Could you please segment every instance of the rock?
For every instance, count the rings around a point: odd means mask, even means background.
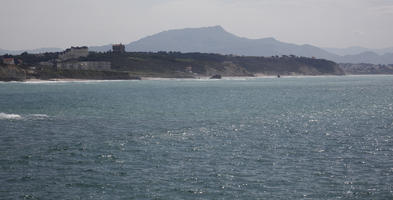
[[[221,75],[217,74],[215,76],[214,74],[211,78],[210,76],[210,79],[220,79],[223,77]]]
[[[142,78],[138,76],[131,76],[130,75],[129,80],[142,80]]]

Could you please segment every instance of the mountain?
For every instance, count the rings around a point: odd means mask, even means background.
[[[353,55],[358,54],[369,51],[374,51],[372,50],[367,48],[355,46],[354,47],[342,48],[322,48],[325,50],[329,52],[340,56]]]
[[[6,54],[7,50],[1,49],[0,50],[0,55],[2,55]]]
[[[102,52],[106,52],[112,50],[112,45],[104,45],[102,46],[91,46],[87,47],[89,48],[89,51]]]
[[[389,48],[377,49],[370,49],[362,47],[351,47],[347,48],[323,48],[327,51],[335,54],[340,55],[340,57],[335,59],[336,62],[345,63],[359,63],[382,64],[392,64],[393,62],[393,47]]]
[[[15,55],[22,54],[20,53],[26,52],[34,54],[49,52],[59,52],[64,50],[60,48],[37,48],[39,49],[22,50],[10,50],[0,49],[0,55],[8,54]]]
[[[287,55],[292,55],[332,59],[337,56],[317,47],[309,45],[298,45],[281,42],[273,38],[253,39],[249,39],[237,36],[226,31],[220,26],[212,26],[214,27],[196,28],[191,28],[165,31],[151,36],[146,37],[126,45],[126,51],[150,51],[154,52],[161,51],[197,52],[206,53],[211,53],[230,54],[250,56],[264,56]]]
[[[251,39],[237,36],[226,31],[220,26],[212,26],[214,27],[192,28],[164,31],[141,39],[126,45],[126,51],[132,51],[149,52],[168,51],[191,52],[229,54],[249,56],[264,56],[266,57],[278,55],[292,55],[308,57],[313,57],[331,60],[336,62],[353,63],[358,63],[387,64],[393,63],[393,57],[389,54],[379,55],[372,52],[368,52],[369,49],[360,47],[353,47],[346,49],[333,49],[335,48],[325,49],[310,45],[299,45],[282,42],[273,38]],[[389,52],[390,49],[381,49],[380,52]],[[109,50],[109,46],[101,49]]]
[[[228,55],[261,56],[291,55],[320,58],[334,61],[340,63],[360,63],[383,64],[393,64],[393,48],[379,49],[374,50],[361,47],[353,47],[341,49],[337,48],[327,48],[323,49],[312,45],[298,45],[279,41],[273,38],[251,39],[240,37],[226,31],[220,26],[211,26],[213,27],[194,28],[190,28],[165,31],[146,37],[126,45],[126,51],[137,52],[147,52],[170,51],[181,52],[186,53],[190,52],[211,53],[215,53]],[[90,51],[105,52],[111,50],[111,45],[105,45],[103,46],[93,46],[89,47]],[[53,51],[62,51],[62,49],[56,48],[40,48],[42,49],[27,50],[30,53],[39,53]],[[5,54],[20,54],[26,50],[15,51],[9,51],[0,49],[0,55]]]
[[[373,52],[379,55],[389,54],[393,53],[393,47],[388,48],[376,49],[372,49],[361,47],[350,47],[346,48],[322,48],[325,50],[331,53],[336,54],[342,56],[352,55],[361,54],[367,52]]]
[[[393,62],[393,53],[387,53],[382,55],[378,55],[377,53],[370,51],[366,51],[368,52],[358,53],[360,54],[342,56],[337,60],[336,61],[336,62],[345,63],[361,63],[380,64],[392,64]]]
[[[381,55],[386,54],[393,54],[393,47],[388,47],[390,48],[376,49],[373,51]]]
[[[358,63],[372,63],[376,62],[379,57],[379,55],[374,52],[370,51],[366,51],[358,54],[352,55],[346,55],[341,57],[340,60],[341,63],[351,63],[355,61]]]

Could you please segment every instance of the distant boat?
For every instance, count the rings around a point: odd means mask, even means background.
[[[279,73],[277,76],[277,78],[280,78],[281,77]]]

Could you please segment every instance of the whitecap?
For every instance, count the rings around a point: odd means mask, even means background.
[[[230,76],[228,77],[222,77],[223,80],[231,80],[240,81],[249,80],[253,80],[258,78],[260,77],[250,77],[234,76]]]
[[[32,114],[29,116],[40,118],[45,118],[50,117],[48,115],[44,114]]]
[[[135,81],[133,80],[98,80],[72,79],[54,79],[50,80],[38,80],[21,82],[21,83],[26,84],[59,84],[76,83],[86,83],[86,84],[90,83],[94,83],[111,82],[118,82],[131,81]]]
[[[16,114],[12,114],[2,113],[1,111],[0,116],[0,120],[3,119],[22,119],[22,117],[20,115]]]
[[[25,118],[32,120],[41,120],[49,118],[49,116],[45,114],[30,114],[25,116],[27,117]]]

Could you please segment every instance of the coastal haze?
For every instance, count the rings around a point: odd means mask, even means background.
[[[260,38],[274,37],[281,41],[297,44],[308,44],[321,47],[327,47],[344,48],[354,46],[359,46],[376,49],[393,47],[393,42],[391,38],[393,31],[391,24],[393,13],[393,2],[389,0],[296,0],[264,0],[260,1],[252,0],[202,0],[198,1],[190,0],[147,0],[142,2],[134,0],[127,1],[119,0],[109,2],[102,0],[74,0],[64,1],[42,0],[31,1],[27,0],[2,0],[2,7],[4,8],[0,14],[0,24],[2,28],[2,36],[0,40],[0,48],[9,50],[32,49],[47,47],[67,48],[71,46],[92,46],[123,42],[128,43],[153,34],[166,30],[194,27],[206,27],[214,25],[222,25],[230,32],[243,37],[255,39]]]
[[[340,63],[393,64],[393,29],[390,24],[393,19],[393,2],[388,0],[319,0],[315,1],[305,0],[266,0],[262,1],[248,0],[243,1],[231,0],[203,0],[199,1],[187,0],[166,0],[162,1],[148,0],[143,2],[118,0],[113,2],[87,0],[82,2],[74,0],[66,1],[37,0],[33,2],[24,0],[3,0],[2,5],[5,9],[0,14],[0,24],[3,28],[0,40],[0,54],[19,54],[25,51],[30,53],[57,52],[73,46],[89,46],[91,50],[110,50],[113,43],[125,43],[128,51],[163,51],[168,50],[186,52],[199,52],[256,56],[294,55],[327,59]],[[208,29],[216,26],[226,31]]]
[[[359,47],[352,47],[340,49],[338,48],[321,48],[310,45],[298,45],[279,41],[274,38],[251,39],[237,36],[228,32],[221,26],[210,26],[212,27],[193,28],[189,28],[165,31],[152,35],[130,43],[126,45],[126,51],[152,52],[165,51],[172,51],[188,53],[190,52],[215,53],[227,55],[231,54],[247,56],[268,56],[294,55],[299,56],[321,58],[334,61],[338,63],[359,63],[382,64],[393,64],[393,48],[375,49],[370,49]],[[5,50],[0,49],[0,54],[20,54],[24,52],[32,53],[61,52],[61,48],[41,48],[30,50]],[[92,46],[88,49],[91,51],[104,52],[112,50],[112,44],[100,46]]]

